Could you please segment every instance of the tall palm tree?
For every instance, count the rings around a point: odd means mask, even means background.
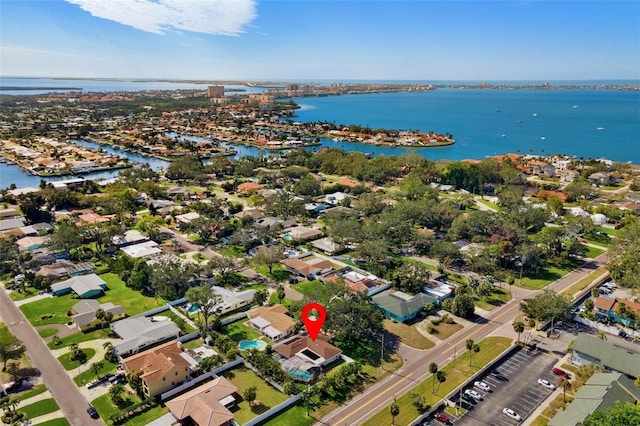
[[[432,375],[432,393],[435,393],[435,385],[436,375],[438,371],[438,365],[434,362],[433,362],[429,364],[429,371]]]
[[[395,417],[399,414],[400,410],[400,408],[396,401],[395,403],[395,398],[394,401],[391,405],[390,408],[390,413],[392,417],[392,425],[395,425]]]
[[[465,343],[465,346],[466,348],[469,352],[469,364],[471,367],[472,359],[472,351],[474,347],[474,341],[471,339],[467,339]]]
[[[521,333],[524,332],[525,328],[525,326],[524,322],[520,321],[514,321],[513,323],[513,327],[514,331],[518,333],[518,343],[520,343],[520,341]]]
[[[102,369],[104,365],[105,364],[101,361],[96,362],[92,363],[90,368],[92,372],[96,375],[97,379],[100,379],[100,372]]]
[[[563,376],[558,377],[557,385],[558,387],[563,389],[563,400],[566,404],[566,391],[572,389],[572,384],[569,379]]]

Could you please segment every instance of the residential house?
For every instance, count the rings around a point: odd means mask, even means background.
[[[16,209],[12,208],[0,208],[0,218],[2,219],[19,217],[20,215],[18,211]]]
[[[153,397],[161,394],[171,389],[180,384],[189,378],[191,373],[190,368],[190,364],[185,356],[180,342],[172,341],[132,356],[122,361],[125,373],[138,374],[142,382],[143,393],[147,397]]]
[[[22,233],[26,236],[37,236],[43,234],[48,233],[54,230],[54,228],[51,224],[44,222],[40,222],[42,223],[38,223],[19,228]]]
[[[201,217],[200,216],[197,212],[189,212],[180,215],[176,215],[175,218],[177,222],[185,224],[197,219]]]
[[[251,217],[254,221],[260,219],[264,217],[264,215],[260,210],[256,209],[247,209],[233,215],[237,218],[242,218],[247,216]]]
[[[72,291],[78,295],[81,299],[90,298],[95,298],[101,296],[106,288],[106,282],[96,274],[84,275],[76,276],[61,282],[50,285],[53,295],[59,296],[71,293]]]
[[[407,294],[399,291],[393,291],[387,290],[372,296],[372,302],[374,306],[385,314],[390,319],[400,322],[406,322],[416,317],[424,308],[426,304],[438,304],[437,299],[422,293],[417,294],[413,296]]]
[[[96,314],[101,308],[105,313],[108,312],[113,315],[111,321],[114,321],[123,318],[126,314],[123,306],[114,304],[110,302],[102,304],[92,299],[83,300],[75,304],[72,308],[73,317],[72,318],[77,327],[84,331],[100,324],[103,320],[96,318]]]
[[[119,247],[123,247],[132,245],[144,242],[150,239],[139,231],[135,230],[127,230],[123,235],[119,235],[112,237],[113,244]]]
[[[423,288],[423,292],[427,295],[436,299],[440,302],[448,298],[453,296],[453,287],[435,280],[427,282]]]
[[[287,308],[279,304],[275,304],[277,305],[260,307],[248,312],[249,321],[252,327],[258,330],[264,335],[275,341],[288,336],[292,333],[295,322],[293,318],[289,316]]]
[[[570,183],[574,182],[580,177],[580,173],[578,171],[574,170],[563,170],[560,174],[560,178],[562,182]]]
[[[573,396],[573,401],[563,410],[558,411],[548,423],[549,426],[577,426],[582,424],[591,415],[595,412],[608,407],[614,407],[616,402],[629,403],[636,405],[640,402],[640,388],[635,385],[629,378],[619,373],[594,373],[585,383]]]
[[[312,246],[317,249],[329,255],[333,255],[341,250],[341,246],[334,241],[332,237],[325,237],[311,242]]]
[[[151,318],[141,316],[123,319],[111,324],[111,329],[123,339],[123,341],[113,346],[119,356],[124,357],[136,353],[145,348],[170,339],[179,337],[181,331],[170,319],[165,317]]]
[[[79,221],[80,220],[82,225],[89,224],[94,224],[110,222],[111,218],[103,216],[97,213],[92,212],[90,213],[82,214],[78,216]]]
[[[44,237],[34,236],[28,236],[17,240],[16,243],[21,251],[32,251],[36,250],[40,248],[44,245],[45,241]]]
[[[319,276],[332,270],[334,265],[331,261],[311,255],[303,256],[303,258],[289,258],[283,261],[286,268],[295,275],[303,277],[310,280],[315,279]]]
[[[322,282],[331,282],[341,278],[345,286],[355,292],[364,292],[369,296],[376,294],[390,287],[390,284],[374,275],[350,266],[348,266],[333,272],[329,273],[321,277]]]
[[[601,340],[584,333],[580,333],[574,341],[571,356],[571,363],[578,366],[591,364],[600,365],[609,371],[622,373],[634,379],[640,376],[640,354],[632,353],[623,348],[616,346],[611,343]]]
[[[248,290],[240,292],[236,292],[219,286],[211,286],[212,292],[220,296],[221,298],[221,302],[215,306],[216,311],[221,315],[237,310],[250,305],[252,303],[256,290]]]
[[[346,199],[351,199],[356,198],[352,196],[352,195],[341,192],[334,192],[336,193],[327,194],[325,197],[325,202],[332,205],[336,205],[340,204]]]
[[[284,230],[282,237],[287,240],[312,240],[322,236],[322,232],[319,230],[302,226],[296,226]]]
[[[158,244],[154,241],[150,240],[139,243],[122,247],[119,249],[123,252],[129,256],[135,259],[147,258],[158,254],[162,253],[162,249],[158,248]]]
[[[84,262],[76,263],[65,260],[57,260],[54,258],[52,262],[47,264],[42,264],[36,273],[36,275],[44,276],[52,280],[57,280],[67,276],[70,277],[89,273],[95,269],[95,266],[89,262]]]
[[[620,298],[614,298],[603,296],[599,296],[594,303],[594,313],[596,317],[626,326],[633,326],[637,324],[637,322],[634,318],[624,317],[619,314],[619,306],[622,304],[626,305],[629,310],[637,315],[640,314],[640,303],[634,302],[633,301]]]
[[[164,403],[170,412],[181,425],[210,426],[230,426],[234,424],[233,420],[234,416],[230,410],[234,408],[237,397],[238,388],[224,377],[218,377],[213,380],[173,399]]]
[[[607,172],[596,172],[588,176],[588,179],[594,184],[598,186],[606,186],[610,184],[611,182],[611,177],[609,173]]]
[[[291,340],[278,346],[274,347],[274,351],[281,355],[279,361],[284,371],[297,380],[308,382],[318,375],[324,367],[339,359],[342,353],[340,349],[329,343],[329,337],[319,333],[315,341],[309,336],[297,336]]]
[[[5,231],[11,230],[23,227],[25,226],[25,219],[22,217],[16,217],[18,218],[13,218],[0,220],[0,232]]]

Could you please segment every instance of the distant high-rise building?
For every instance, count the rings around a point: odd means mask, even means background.
[[[207,93],[208,97],[213,98],[220,98],[224,97],[224,86],[220,85],[216,85],[214,86],[208,86]]]

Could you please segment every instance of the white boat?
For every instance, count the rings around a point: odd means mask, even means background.
[[[598,126],[597,130],[601,131],[606,129],[603,127],[599,127]]]
[[[533,117],[537,117],[539,115],[537,113],[533,113],[532,115]]]
[[[539,138],[542,140],[546,140],[546,137],[542,136],[544,137]]]
[[[576,109],[580,107],[577,105],[573,105],[573,107],[571,108]]]

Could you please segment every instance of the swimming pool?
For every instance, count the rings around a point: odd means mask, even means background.
[[[193,304],[189,306],[187,310],[189,314],[191,314],[195,313],[199,310],[199,306],[194,304]]]
[[[314,375],[309,372],[298,369],[293,369],[289,371],[288,370],[288,374],[295,379],[301,380],[304,381],[309,381],[313,376]]]
[[[238,345],[239,349],[241,350],[254,349],[263,350],[267,347],[267,343],[261,340],[256,339],[254,340],[241,340]]]
[[[283,235],[284,240],[285,239],[292,240],[293,238],[293,236],[289,233],[287,233]]]

